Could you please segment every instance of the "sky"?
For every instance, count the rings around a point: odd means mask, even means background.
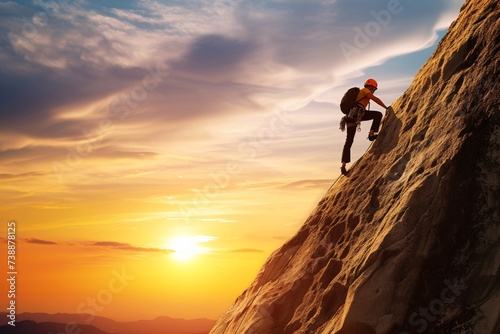
[[[345,136],[338,128],[341,97],[350,86],[361,86],[366,79],[373,76],[380,84],[376,95],[389,105],[403,93],[458,13],[464,0],[348,0],[284,0],[100,1],[37,0],[31,1],[0,1],[0,227],[3,258],[7,258],[8,222],[16,222],[17,312],[86,313],[122,320],[152,319],[158,316],[217,319],[253,280],[268,255],[293,236],[340,173],[340,155]],[[366,151],[369,125],[363,125],[353,147],[353,162]],[[6,282],[1,282],[2,307],[8,305]],[[373,102],[372,109],[384,111]]]

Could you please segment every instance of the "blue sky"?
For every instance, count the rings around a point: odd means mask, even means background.
[[[237,288],[228,292],[220,303],[229,303],[252,278],[269,253],[294,234],[340,172],[340,155],[345,136],[337,127],[342,115],[337,104],[350,86],[360,86],[370,76],[379,82],[377,94],[388,106],[403,93],[457,15],[464,0],[344,0],[274,1],[218,0],[169,1],[151,0],[125,1],[34,1],[0,1],[0,179],[1,219],[23,221],[22,238],[39,241],[37,253],[43,255],[47,246],[63,244],[128,244],[130,249],[162,249],[166,237],[189,233],[217,254],[247,254],[253,261]],[[353,147],[353,161],[366,151],[369,125],[364,123]],[[174,316],[177,308],[174,303],[164,309]],[[187,311],[179,316],[204,316]],[[212,312],[223,312],[223,305]]]

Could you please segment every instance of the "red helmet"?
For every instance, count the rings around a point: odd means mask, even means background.
[[[367,86],[372,86],[376,88],[378,88],[378,84],[377,83],[374,79],[370,78],[369,80],[368,78],[364,84],[365,88]]]

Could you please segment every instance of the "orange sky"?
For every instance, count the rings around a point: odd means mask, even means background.
[[[291,194],[289,189],[277,190],[269,189],[222,193],[186,223],[170,217],[177,208],[173,200],[169,204],[168,196],[157,196],[153,187],[129,198],[123,193],[106,194],[104,190],[96,199],[73,200],[57,205],[42,204],[23,211],[12,209],[12,216],[17,215],[19,312],[88,312],[121,320],[146,319],[161,315],[191,318],[200,317],[217,318],[252,280],[268,255],[296,231],[319,197],[317,189],[304,189]],[[180,246],[170,243],[177,236],[189,236],[195,241],[183,240],[181,244],[189,244],[187,249],[177,249],[178,255],[172,250]],[[184,259],[182,252],[192,252],[193,243],[197,248]],[[10,215],[2,213],[4,221]]]

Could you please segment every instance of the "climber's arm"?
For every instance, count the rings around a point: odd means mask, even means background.
[[[379,105],[385,109],[389,108],[379,99],[379,98],[375,96],[371,93],[367,93],[366,97],[367,97],[371,100],[372,100]]]

